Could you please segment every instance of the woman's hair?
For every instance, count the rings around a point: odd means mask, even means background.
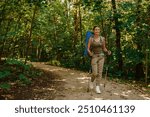
[[[100,28],[98,27],[100,26],[94,26],[93,28],[93,32],[94,31],[96,27]]]

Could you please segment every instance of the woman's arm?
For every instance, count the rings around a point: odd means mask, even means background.
[[[111,50],[110,52],[106,47],[105,37],[104,39],[103,37],[103,44],[102,48],[103,46],[103,51],[109,55],[111,54]]]
[[[88,47],[87,50],[90,56],[94,55],[93,54],[90,49],[91,45],[91,36],[88,43]]]

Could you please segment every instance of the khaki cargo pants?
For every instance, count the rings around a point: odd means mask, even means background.
[[[104,56],[98,55],[93,55],[92,58],[91,62],[92,70],[92,75],[91,79],[92,83],[95,79],[96,82],[96,85],[99,85],[100,83],[100,81],[102,77],[103,68],[104,62]]]

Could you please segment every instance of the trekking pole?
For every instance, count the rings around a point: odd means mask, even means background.
[[[89,85],[91,78],[92,77],[88,78],[87,88],[87,92],[89,92],[90,88],[89,89]],[[92,70],[91,67],[88,74],[90,74],[91,74]],[[90,76],[91,75],[89,75],[89,76]]]
[[[106,87],[106,83],[108,72],[108,57],[107,55],[106,64],[106,71],[104,79],[104,89]]]
[[[91,91],[89,92],[91,92],[90,95],[93,96],[92,90],[90,90],[90,87],[89,87],[91,79],[91,75],[89,79],[88,77],[88,81],[87,86],[88,84],[87,88],[87,92]],[[90,68],[89,72],[89,76],[92,72],[92,68]]]
[[[106,71],[104,81],[104,89],[106,87],[106,83],[108,71],[108,64],[106,67]]]
[[[87,88],[87,92],[89,92],[89,84],[90,80],[89,82],[90,78],[88,78]]]

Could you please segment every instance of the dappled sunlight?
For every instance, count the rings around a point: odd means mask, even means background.
[[[56,89],[50,88],[42,88],[42,90],[52,91]]]
[[[47,65],[43,64],[44,66],[43,67],[41,66],[42,69],[48,71],[54,72],[55,71],[63,71],[67,72],[71,70],[70,69],[66,69],[58,67],[54,67]],[[37,65],[36,64],[32,64],[36,67]]]
[[[37,92],[50,91],[54,91],[56,89],[50,88],[43,88],[39,89],[32,89]]]
[[[69,70],[65,70],[61,68],[57,68],[53,69],[49,68],[47,69],[52,72],[55,71],[67,71]]]
[[[54,82],[66,81],[66,79],[60,79],[62,80],[58,79],[52,80]]]
[[[99,97],[95,98],[93,99],[95,100],[103,100],[103,98],[97,98]]]
[[[127,92],[122,92],[122,95],[127,96],[129,96],[125,93]]]
[[[121,96],[128,97],[130,96],[128,94],[127,96],[124,92],[122,95],[121,93]]]
[[[72,72],[73,73],[69,73],[72,75],[76,74]]]
[[[88,83],[86,81],[82,81],[79,83],[83,84]]]
[[[45,67],[45,65],[42,69],[44,70],[53,72],[54,71],[59,71],[64,69],[61,68],[53,68],[53,69],[50,67]]]
[[[112,93],[115,95],[119,96],[119,94],[117,93]]]
[[[35,89],[34,92],[45,95],[47,95],[47,93],[42,94],[44,93],[41,92],[55,93],[57,96],[58,97],[54,99],[78,99],[83,100],[81,99],[96,100],[120,100],[137,99],[149,99],[150,101],[150,97],[147,95],[145,95],[135,90],[133,90],[125,85],[121,85],[115,82],[111,82],[108,80],[101,79],[100,85],[102,94],[97,94],[95,90],[95,88],[96,84],[94,82],[94,89],[89,89],[89,85],[91,77],[91,75],[87,73],[78,71],[76,70],[67,69],[58,67],[45,65],[45,67],[40,65],[41,68],[45,70],[51,72],[53,72],[59,75],[54,79],[52,79],[53,85],[59,83],[58,87],[61,87],[58,92],[54,87],[43,88],[39,89]],[[62,84],[63,83],[65,84]]]
[[[127,94],[132,93],[132,92],[133,91],[129,90],[126,92]]]
[[[90,77],[77,77],[77,79],[82,80],[86,79],[90,79]]]
[[[140,95],[139,96],[145,99],[146,100],[150,100],[150,96],[149,98],[148,95],[144,94]]]
[[[80,73],[79,75],[85,76],[85,73]]]
[[[132,92],[131,90],[127,90],[126,92],[124,91],[121,93],[120,94],[116,92],[113,93],[114,95],[124,97],[129,97],[129,95],[133,93]]]
[[[78,77],[75,79],[79,80],[81,84],[83,84],[87,83],[90,78],[91,77],[87,77],[83,76],[84,77]]]

